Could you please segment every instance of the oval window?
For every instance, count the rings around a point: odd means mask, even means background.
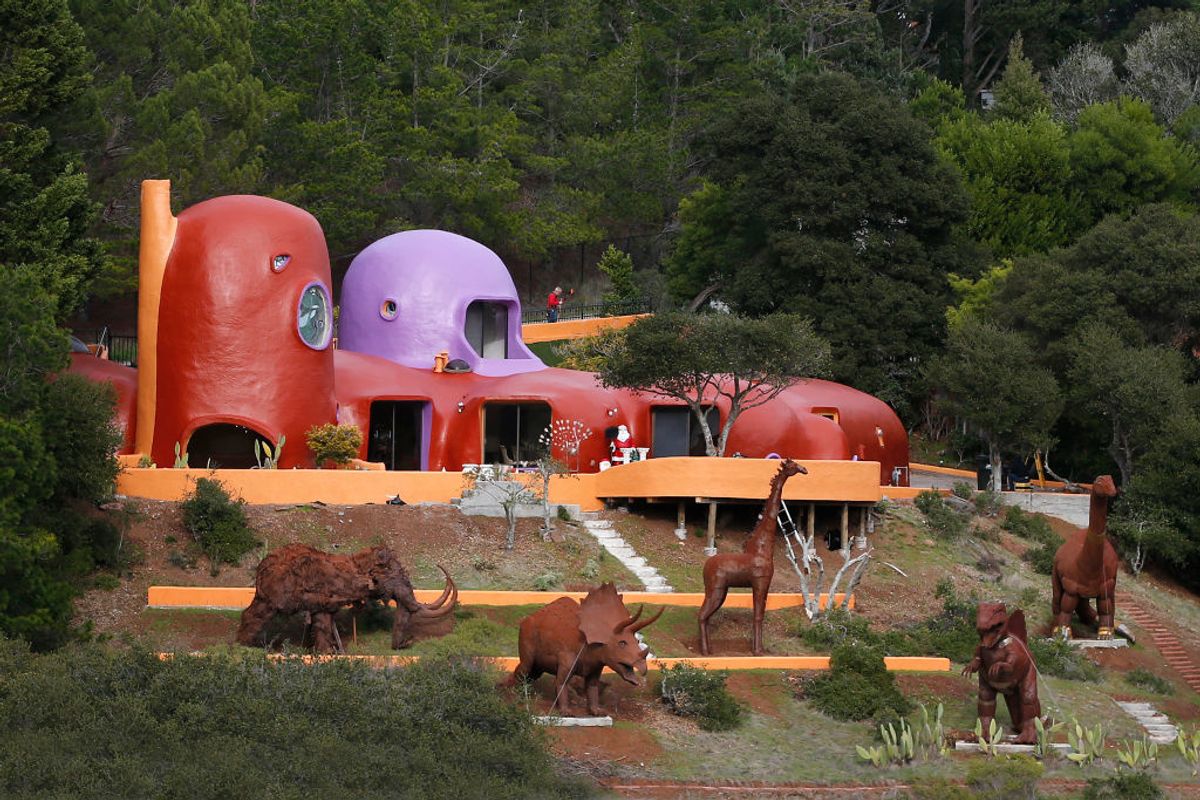
[[[280,254],[273,257],[271,264],[272,271],[278,273],[283,271],[290,261],[290,255],[286,254]]]
[[[398,313],[398,307],[396,301],[389,298],[382,303],[380,309],[380,316],[386,320],[394,320]]]
[[[318,283],[311,283],[303,290],[299,302],[297,316],[297,327],[299,335],[306,345],[318,350],[323,349],[328,345],[332,334],[329,295],[324,286]]]

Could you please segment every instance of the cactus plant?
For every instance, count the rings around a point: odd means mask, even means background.
[[[1102,724],[1098,723],[1092,728],[1086,728],[1073,719],[1071,724],[1068,728],[1068,737],[1072,752],[1067,754],[1068,759],[1082,766],[1087,765],[1102,758],[1104,745],[1104,736]]]

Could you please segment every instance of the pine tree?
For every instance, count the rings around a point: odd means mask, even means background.
[[[994,89],[995,104],[992,110],[999,116],[1021,122],[1028,122],[1037,114],[1050,111],[1050,103],[1039,76],[1030,60],[1025,57],[1023,50],[1023,39],[1019,31],[1013,38],[1010,45],[1008,61],[1004,72]]]

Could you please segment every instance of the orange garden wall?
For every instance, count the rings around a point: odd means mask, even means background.
[[[527,343],[534,343],[582,338],[593,335],[603,330],[625,328],[645,314],[608,317],[603,317],[547,323],[531,323],[522,326],[522,338]]]
[[[238,470],[166,469],[126,467],[118,477],[117,492],[129,496],[163,500],[181,500],[200,477],[215,477],[250,504],[302,503],[320,501],[329,504],[353,505],[384,502],[397,494],[407,503],[431,502],[446,503],[462,494],[467,485],[459,472],[408,472],[373,470]],[[604,508],[604,498],[763,499],[779,464],[776,460],[746,459],[664,458],[615,467],[604,472],[552,477],[550,496],[552,503],[577,504],[586,512]],[[799,500],[874,503],[881,497],[877,462],[814,461],[805,463],[810,472],[788,481],[783,494],[786,500]],[[881,487],[891,497],[899,496],[896,487]],[[528,482],[537,481],[537,475],[521,475]]]
[[[779,468],[779,461],[766,459],[702,458],[658,458],[634,463],[596,474],[597,493],[602,497],[623,498],[694,498],[765,499],[767,488]],[[784,485],[783,499],[874,503],[880,499],[879,463],[867,461],[800,460],[809,474],[795,476]]]
[[[255,591],[253,587],[150,586],[148,590],[147,606],[157,608],[177,608],[244,609],[251,603]],[[505,606],[545,604],[561,597],[583,600],[586,592],[562,592],[475,590],[459,590],[458,597],[461,605]],[[698,608],[703,604],[704,593],[623,591],[623,602]],[[766,609],[771,610],[800,607],[804,604],[801,594],[777,592],[768,595]],[[723,608],[752,608],[752,593],[735,591],[729,594]],[[415,596],[419,602],[433,602],[441,595],[441,589],[415,589]],[[820,607],[825,608],[829,597],[823,593],[820,598]],[[845,596],[839,592],[835,597],[835,603],[841,603]],[[852,610],[856,601],[852,595],[849,605]]]

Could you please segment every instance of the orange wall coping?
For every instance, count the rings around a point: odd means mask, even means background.
[[[176,501],[184,498],[199,477],[217,478],[236,495],[253,504],[275,504],[319,502],[335,505],[381,503],[398,494],[406,503],[446,503],[461,495],[466,485],[461,472],[291,469],[287,470],[164,469],[129,466],[129,458],[117,481],[117,493],[132,497]],[[603,509],[605,498],[671,498],[764,499],[779,463],[765,459],[699,458],[660,458],[616,466],[604,472],[552,476],[550,502],[579,505],[584,512]],[[784,487],[785,500],[874,503],[884,494],[898,498],[916,496],[904,487],[879,487],[877,462],[812,460],[804,462],[809,474],[792,477]],[[510,477],[532,484],[539,480],[537,474],[515,474]]]
[[[203,477],[216,478],[235,494],[252,504],[304,503],[318,501],[333,505],[355,505],[386,502],[389,498],[398,495],[407,503],[449,503],[451,499],[461,496],[465,486],[463,475],[458,472],[389,471],[376,469],[360,470],[228,470],[126,468],[118,475],[117,492],[127,496],[161,500],[181,500],[192,488],[196,479]],[[551,480],[551,502],[577,504],[585,511],[600,510],[604,505],[591,489],[594,474],[582,474],[577,476],[553,476]],[[531,481],[537,476],[524,476]]]
[[[652,459],[614,467],[597,474],[596,489],[598,496],[607,498],[645,497],[765,499],[772,479],[779,469],[779,461],[771,459],[674,457]],[[879,484],[879,463],[870,461],[800,460],[809,473],[790,478],[784,485],[783,498],[787,500],[803,500],[874,503],[880,499],[882,489]]]
[[[704,670],[728,670],[733,671],[763,669],[796,670],[828,670],[830,660],[829,656],[735,656],[731,657],[711,657],[655,658],[646,662],[649,669],[657,671],[683,662]],[[420,660],[418,656],[326,655],[322,656],[269,654],[268,658],[275,660],[296,660],[306,664],[320,663],[338,660],[358,660],[378,668],[404,666]],[[937,657],[884,657],[886,669],[896,672],[946,672],[950,670],[950,659]],[[487,661],[504,671],[514,670],[520,661],[517,657],[486,657]],[[158,658],[168,660],[175,656],[171,653],[159,653]]]
[[[602,330],[625,328],[638,319],[650,315],[640,314],[608,317],[598,317],[579,320],[565,320],[554,323],[530,323],[522,326],[522,338],[526,344],[582,338],[596,334]]]
[[[921,471],[942,474],[970,479],[973,485],[977,476],[973,471],[941,466],[918,463],[910,463],[910,471]],[[1035,479],[1030,479],[1029,484],[1044,488],[1065,488],[1066,484],[1060,481]],[[1077,483],[1076,485],[1090,491],[1091,483]]]
[[[929,472],[959,477],[975,479],[977,474],[973,471],[956,468],[919,463],[910,463],[910,472],[915,471]]]
[[[181,608],[244,609],[251,603],[255,591],[253,587],[214,587],[150,586],[148,592],[147,605],[155,608]],[[474,590],[459,590],[459,603],[468,606],[503,606],[547,604],[563,596],[581,600],[586,596],[586,592],[561,592]],[[684,607],[698,607],[703,603],[704,593],[629,592],[621,593],[626,604],[642,603]],[[770,593],[767,599],[767,609],[771,610],[803,606],[803,596],[797,593]],[[728,594],[724,608],[752,608],[752,595],[746,591]],[[441,594],[440,589],[417,589],[414,593],[419,602],[431,602]],[[822,594],[820,600],[821,608],[826,607],[828,594]],[[842,603],[845,595],[839,592],[835,597],[835,603]],[[851,595],[849,606],[854,609],[856,599]]]

